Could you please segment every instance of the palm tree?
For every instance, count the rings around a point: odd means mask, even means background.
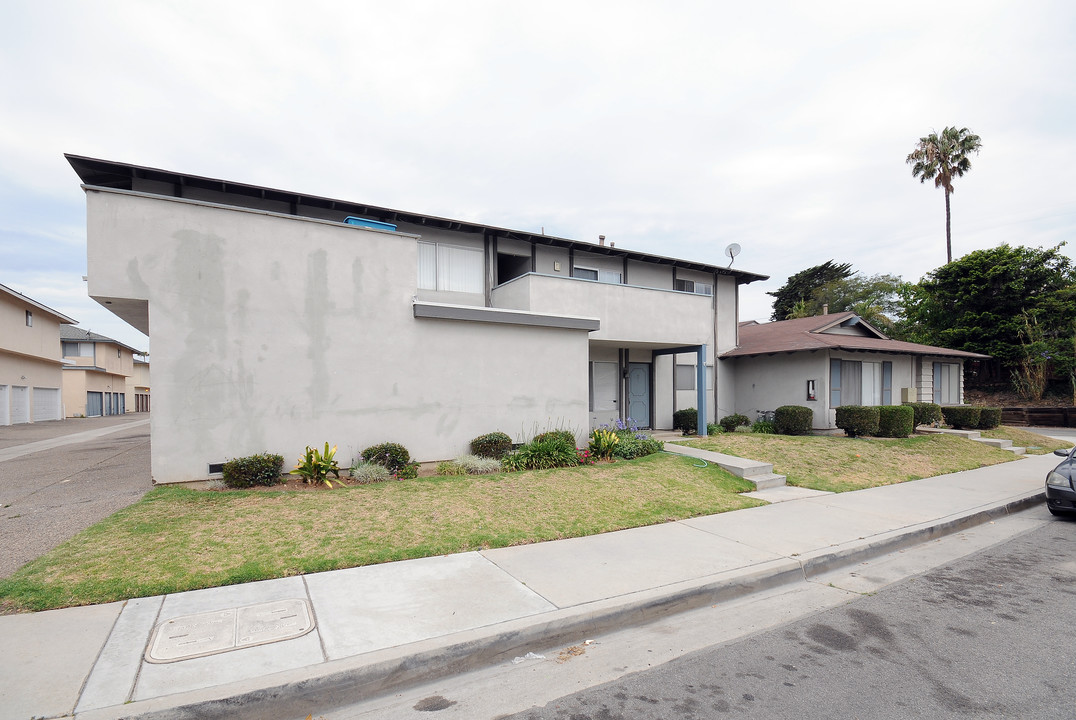
[[[972,168],[969,157],[972,152],[978,154],[981,147],[981,139],[966,128],[945,127],[940,134],[936,133],[920,138],[914,151],[907,156],[906,162],[912,166],[913,177],[919,177],[921,184],[932,178],[936,187],[943,187],[945,194],[947,259],[947,263],[952,263],[950,216],[950,195],[954,190],[952,183],[954,177],[961,177]]]

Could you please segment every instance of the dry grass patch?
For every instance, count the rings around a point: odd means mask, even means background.
[[[1065,442],[1033,432],[1019,428],[1008,426],[1003,426],[990,430],[980,431],[983,438],[1007,439],[1011,440],[1015,446],[1025,447],[1028,454],[1042,455],[1050,453],[1057,449],[1068,449],[1073,446],[1071,442]]]
[[[915,436],[905,439],[851,438],[836,436],[794,436],[729,433],[691,441],[687,444],[705,449],[774,464],[774,472],[786,475],[788,484],[825,491],[840,492],[896,483],[991,465],[1016,459],[1012,453],[950,435]]]
[[[94,526],[0,582],[0,600],[9,608],[34,610],[104,602],[398,560],[588,535],[754,506],[762,503],[738,494],[753,489],[751,484],[712,466],[699,468],[692,459],[662,453],[637,460],[597,466],[494,475],[439,477],[356,486],[321,492],[203,491],[165,487],[152,490],[142,500]]]

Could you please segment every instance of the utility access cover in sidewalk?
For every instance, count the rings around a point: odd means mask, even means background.
[[[155,627],[145,654],[145,659],[152,663],[167,663],[295,638],[310,632],[315,626],[308,602],[304,599],[287,599],[272,602],[178,617],[160,623]]]

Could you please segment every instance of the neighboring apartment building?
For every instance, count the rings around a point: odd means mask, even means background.
[[[110,338],[78,328],[64,326],[60,332],[63,360],[63,395],[67,417],[93,417],[122,414],[127,411],[127,382],[134,374],[134,355],[137,350]]]
[[[127,408],[127,412],[150,412],[150,366],[149,362],[139,357],[135,357],[133,363],[133,375],[127,378],[126,385],[126,390],[128,401],[133,404]]]
[[[60,337],[61,329],[76,321],[29,298],[4,285],[0,285],[0,426],[63,419]]]
[[[645,427],[670,428],[676,408],[697,407],[707,421],[734,411],[732,376],[714,363],[717,356],[736,347],[738,285],[766,278],[752,272],[578,241],[70,155],[87,195],[88,289],[91,296],[151,338],[154,351],[153,476],[158,483],[201,479],[226,459],[268,450],[296,458],[306,446],[331,441],[352,454],[379,441],[401,441],[418,461],[448,459],[466,451],[474,436],[500,429],[520,440],[547,427],[569,427],[582,439],[593,426],[630,416]]]
[[[832,314],[767,323],[748,322],[741,325],[739,347],[722,354],[720,364],[728,366],[735,379],[735,400],[737,411],[753,419],[759,412],[772,411],[782,405],[796,404],[811,408],[814,413],[813,428],[836,428],[836,408],[845,405],[898,405],[905,401],[934,402],[943,405],[960,405],[963,401],[963,365],[966,360],[986,359],[986,355],[890,339],[851,311]]]

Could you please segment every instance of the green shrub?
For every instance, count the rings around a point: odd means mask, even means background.
[[[225,461],[222,469],[223,483],[230,488],[245,488],[255,486],[268,486],[276,484],[279,480],[284,460],[282,456],[277,454],[263,453]]]
[[[716,423],[707,423],[707,433],[710,435],[720,434],[720,433],[724,432],[724,428],[720,425]]]
[[[776,434],[776,426],[774,422],[763,420],[758,420],[751,425],[751,432],[759,434]]]
[[[776,408],[774,422],[777,433],[785,435],[806,435],[811,433],[813,422],[813,410],[809,407],[794,405],[787,405]]]
[[[410,462],[400,467],[399,467],[395,473],[395,477],[400,480],[407,479],[413,479],[418,476],[419,462]]]
[[[879,427],[879,412],[877,407],[848,405],[836,407],[836,427],[843,429],[849,437],[868,436],[876,435]]]
[[[981,410],[980,419],[978,425],[978,429],[989,430],[999,427],[1001,424],[1002,408],[984,407]]]
[[[384,466],[390,473],[402,477],[399,471],[411,463],[410,455],[406,448],[400,444],[388,442],[369,447],[362,451],[361,456],[364,461],[378,463]],[[417,466],[415,470],[417,476]]]
[[[974,406],[944,406],[942,409],[942,415],[946,424],[957,429],[975,429],[979,424],[981,413],[981,408]]]
[[[388,480],[392,477],[386,467],[378,463],[362,461],[359,461],[352,465],[349,471],[351,475],[357,482],[365,484],[370,483],[383,482]]]
[[[506,455],[502,461],[503,469],[510,471],[545,469],[559,467],[568,467],[578,465],[579,461],[574,442],[569,442],[562,436],[554,435],[540,440],[536,439],[525,444],[515,451]]]
[[[696,434],[698,427],[698,412],[696,408],[685,408],[674,412],[673,417],[673,430],[680,429],[685,435]]]
[[[543,441],[556,438],[565,443],[570,444],[574,449],[577,441],[575,434],[569,430],[558,429],[544,432],[537,435],[532,439]]]
[[[476,456],[501,460],[512,448],[512,441],[511,437],[501,431],[497,431],[474,438],[470,444],[471,453]]]
[[[915,427],[922,425],[930,425],[936,422],[941,422],[942,418],[941,406],[931,402],[914,402],[904,404],[912,408],[914,413],[913,423]]]
[[[912,407],[905,405],[898,406],[882,406],[878,407],[879,417],[878,436],[890,438],[906,438],[914,432],[914,411]]]
[[[662,442],[646,436],[641,437],[636,434],[620,434],[620,441],[613,447],[612,456],[619,458],[629,460],[642,457],[662,451],[664,446]]]
[[[737,427],[746,426],[750,426],[751,424],[750,420],[744,415],[740,414],[731,414],[720,419],[719,424],[721,425],[725,432],[735,432]]]

